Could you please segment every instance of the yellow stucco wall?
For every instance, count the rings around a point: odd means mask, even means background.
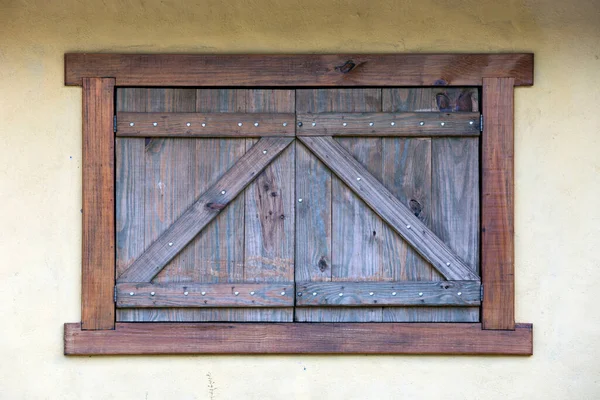
[[[539,1],[438,0],[402,1],[250,0],[240,1],[110,0],[100,1],[0,0],[0,305],[0,399],[257,399],[280,398],[317,399],[600,399],[600,307],[597,287],[600,280],[600,116],[600,1]],[[465,52],[526,51],[535,53],[535,87],[516,89],[516,251],[517,321],[534,323],[534,357],[313,356],[125,357],[67,358],[62,355],[62,323],[80,319],[81,89],[63,87],[63,53],[73,51],[135,52]]]

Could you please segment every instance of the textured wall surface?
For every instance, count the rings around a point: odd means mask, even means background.
[[[186,3],[173,0],[117,0],[93,1],[1,0],[0,5],[0,281],[2,332],[0,346],[0,399],[265,399],[269,398],[328,399],[428,399],[444,397],[456,399],[600,399],[600,311],[597,286],[600,279],[600,113],[600,1],[555,1],[423,0],[416,2],[385,0],[337,1],[313,0],[200,0]],[[473,52],[526,51],[535,53],[535,86],[516,89],[516,255],[517,321],[534,323],[534,357],[313,356],[141,357],[67,358],[62,355],[62,323],[80,320],[81,193],[81,89],[63,87],[63,53],[74,51],[131,52]]]

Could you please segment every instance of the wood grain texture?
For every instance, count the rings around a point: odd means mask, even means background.
[[[514,331],[498,330],[482,330],[480,323],[340,323],[282,323],[268,324],[246,323],[116,323],[116,330],[90,331],[81,330],[79,324],[64,324],[64,351],[65,355],[204,354],[367,354],[416,354],[495,355],[531,355],[533,351],[532,339],[533,329],[531,324],[517,324]]]
[[[123,112],[117,114],[117,136],[128,137],[253,137],[280,136],[294,136],[295,128],[294,124],[295,114],[277,113],[231,113],[227,112],[213,113],[185,113],[181,112],[163,113]]]
[[[424,306],[430,305],[439,306],[475,306],[480,304],[480,282],[474,281],[405,282],[301,282],[296,284],[296,305],[301,306]]]
[[[83,80],[83,123],[82,158],[83,168],[82,228],[83,232],[82,249],[82,295],[81,330],[114,329],[115,319],[115,309],[112,297],[115,277],[115,227],[114,143],[113,124],[115,79],[87,78]]]
[[[302,169],[298,171],[304,181],[311,183],[312,187],[306,187],[303,193],[303,202],[296,205],[300,209],[315,208],[310,214],[314,220],[299,221],[306,236],[297,239],[308,243],[308,254],[314,254],[316,250],[309,247],[316,245],[320,254],[319,259],[306,260],[309,264],[298,264],[298,270],[311,270],[315,276],[319,270],[323,270],[323,275],[328,274],[333,281],[361,280],[359,279],[374,280],[381,279],[381,242],[378,237],[373,237],[373,232],[381,232],[384,224],[379,217],[342,182],[329,171],[313,154],[309,153],[310,161],[316,167],[314,172],[323,174],[308,178]],[[305,90],[297,90],[297,112],[304,113],[347,112],[381,112],[381,89],[321,89]],[[296,321],[361,322],[381,321],[381,307],[336,310],[329,307],[304,309],[296,308]],[[381,170],[381,166],[378,162],[381,142],[379,138],[361,139],[342,140],[349,150],[377,175]],[[312,227],[330,223],[331,236],[317,239],[313,238]],[[320,178],[330,182],[330,187],[318,185]]]
[[[482,139],[482,205],[481,214],[482,278],[484,286],[484,301],[482,305],[482,321],[484,329],[515,329],[514,314],[514,125],[514,90],[515,80],[511,78],[484,78],[483,83],[483,111],[486,119]]]
[[[422,139],[385,138],[384,143],[384,174],[382,183],[422,221],[437,234],[436,228],[448,224],[437,220],[443,217],[460,225],[461,216],[450,213],[442,214],[437,212],[432,208],[441,201],[432,197],[432,139]],[[461,115],[479,111],[479,92],[477,88],[463,88],[434,87],[430,88],[392,88],[383,90],[383,112],[415,112],[422,114],[443,112]],[[383,311],[384,321],[393,322],[479,322],[479,307],[386,307]],[[404,263],[389,266],[394,274],[395,279],[406,280],[441,280],[441,275],[400,238],[388,237],[386,241],[386,249],[398,255]],[[445,173],[452,175],[452,165],[446,165],[450,170]],[[459,165],[463,162],[458,158],[454,158]],[[452,248],[452,240],[445,242]],[[440,196],[439,191],[434,196]],[[385,259],[391,259],[388,254]]]
[[[65,85],[82,85],[82,78],[99,76],[115,77],[117,86],[319,86],[479,86],[483,77],[513,77],[516,85],[533,85],[533,54],[349,54],[327,55],[198,55],[176,54],[102,54],[66,53],[65,58]]]
[[[214,185],[209,189],[189,208],[158,238],[143,253],[118,279],[119,282],[148,282],[212,220],[223,209],[281,152],[294,140],[290,138],[263,138],[248,152]]]
[[[295,176],[294,169],[295,147],[293,144],[282,152],[280,156],[269,165],[245,191],[245,242],[244,279],[248,282],[288,282],[294,280],[295,207],[294,200]],[[247,112],[293,112],[295,107],[295,99],[293,90],[252,90],[248,96]],[[255,145],[256,139],[246,139],[246,145],[249,152]]]
[[[294,286],[293,282],[275,284],[235,283],[167,283],[163,284],[141,283],[123,283],[117,285],[117,307],[123,308],[188,307],[202,307],[206,308],[221,307],[294,307]]]
[[[331,173],[301,142],[296,142],[296,232],[295,271],[295,280],[300,281],[329,281],[332,277],[332,257],[331,247],[332,225],[331,213],[332,195],[332,178]]]
[[[480,136],[479,113],[387,113],[383,112],[371,113],[366,112],[346,113],[333,113],[297,114],[297,136],[377,136],[383,137],[394,136],[420,137],[435,136]]]
[[[312,151],[338,176],[374,210],[399,234],[408,242],[448,280],[479,280],[478,276],[471,271],[467,265],[405,206],[400,202],[358,162],[346,151],[330,137],[300,137],[299,139]]]

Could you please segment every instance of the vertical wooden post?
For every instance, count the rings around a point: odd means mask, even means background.
[[[113,300],[113,293],[115,281],[114,182],[114,138],[113,127],[115,79],[97,78],[83,78],[83,214],[82,221],[83,235],[82,258],[82,330],[115,329],[115,306]]]
[[[482,306],[482,319],[483,329],[515,330],[514,315],[514,152],[514,78],[483,78],[483,101],[484,131],[482,137],[482,255],[482,281],[484,288],[484,294]]]

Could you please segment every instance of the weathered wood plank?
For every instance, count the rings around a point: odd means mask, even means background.
[[[371,324],[357,323],[283,323],[267,324],[245,323],[116,323],[116,330],[92,331],[81,330],[79,324],[64,324],[64,351],[66,355],[151,354],[265,354],[269,353],[310,354],[352,353],[357,354],[450,354],[465,355],[470,354],[529,355],[533,354],[532,335],[532,324],[517,324],[514,331],[498,330],[482,330],[480,323],[375,323]]]
[[[116,150],[116,180],[115,184],[116,198],[116,271],[117,276],[130,266],[145,248],[145,140],[141,138],[115,138]],[[116,89],[117,99],[116,103],[117,113],[124,111],[146,111],[147,89],[130,88],[124,89]],[[120,314],[117,310],[117,322]]]
[[[289,321],[291,307],[262,307],[228,308],[168,307],[170,308],[118,308],[119,322],[200,322],[261,322],[266,323],[269,321]]]
[[[99,76],[114,77],[118,86],[323,86],[479,86],[483,77],[513,77],[516,85],[533,85],[533,54],[349,54],[327,55],[201,55],[179,54],[102,54],[66,53],[65,58],[65,85],[82,85],[82,78]]]
[[[295,210],[294,198],[295,184],[294,160],[295,156],[295,144],[292,144],[257,177],[244,191],[245,211],[245,233],[244,282],[289,282],[294,280]],[[246,113],[293,113],[295,109],[295,92],[290,90],[256,89],[248,92]],[[293,321],[293,309],[289,307],[284,314],[279,310],[273,310],[273,314],[265,320],[273,322]],[[247,150],[256,145],[256,139],[246,139]]]
[[[295,277],[296,281],[331,281],[332,270],[331,259],[331,244],[332,224],[331,215],[332,193],[331,189],[332,181],[331,173],[302,143],[296,142],[296,149],[296,232]]]
[[[481,212],[482,236],[481,240],[482,252],[482,275],[484,287],[484,302],[482,306],[482,321],[484,329],[515,329],[514,314],[514,125],[514,86],[517,82],[512,78],[484,78],[483,83],[483,111],[486,119],[482,139],[482,207]]]
[[[436,225],[434,219],[441,216],[433,212],[431,178],[431,140],[417,139],[387,138],[384,141],[384,174],[382,183],[426,225],[432,229]],[[395,88],[382,90],[384,112],[453,113],[470,113],[479,111],[479,93],[477,88],[461,88],[434,87],[430,88]],[[479,307],[386,307],[383,311],[384,322],[479,322]],[[386,238],[386,249],[397,253],[404,262],[388,265],[394,274],[395,279],[403,280],[434,281],[443,279],[441,275],[403,240],[394,233],[393,237]],[[386,260],[394,259],[387,255]]]
[[[144,252],[118,279],[119,282],[148,282],[180,251],[223,209],[281,152],[292,142],[293,138],[263,138],[248,152],[214,185],[209,189],[189,208],[157,239]]]
[[[280,136],[294,136],[295,128],[294,123],[296,115],[288,113],[236,113],[230,112],[208,113],[186,113],[182,112],[162,113],[124,112],[117,114],[117,136],[128,137],[253,137]]]
[[[82,228],[83,232],[82,245],[82,294],[81,329],[114,329],[115,319],[115,307],[111,297],[114,285],[115,273],[115,228],[114,143],[113,124],[115,79],[87,78],[83,80],[83,125],[82,156],[83,168]]]
[[[427,282],[363,282],[301,282],[296,284],[296,305],[301,306],[345,306],[349,307],[364,306],[425,306],[429,305],[444,306],[472,306],[480,304],[480,281],[449,281]]]
[[[479,113],[404,113],[368,112],[346,113],[331,112],[327,113],[297,114],[297,136],[378,136],[382,137],[393,136],[420,137],[435,136],[480,136],[480,130]]]
[[[478,273],[479,267],[479,153],[478,138],[434,138],[432,142],[432,220],[431,229],[445,243],[468,265],[473,272]]]
[[[313,276],[323,268],[323,274],[328,274],[332,280],[378,279],[380,275],[380,264],[381,242],[371,233],[380,232],[383,224],[379,217],[360,200],[310,152],[307,154],[314,165],[318,174],[321,170],[323,175],[308,176],[301,171],[302,179],[309,181],[312,186],[303,193],[303,203],[298,203],[298,208],[316,207],[311,214],[314,220],[297,222],[304,225],[308,238],[298,238],[307,241],[308,246],[319,246],[314,249],[307,249],[309,253],[320,253],[319,260],[307,260],[310,264],[298,264],[298,270],[311,268]],[[381,89],[315,89],[313,90],[297,90],[297,113],[348,112],[381,112]],[[327,321],[364,322],[381,321],[381,308],[346,309],[338,310],[323,307],[318,309],[296,308],[296,321]],[[381,165],[377,162],[380,158],[377,154],[380,149],[380,139],[352,139],[343,141],[346,146],[375,173],[381,170]],[[330,237],[313,238],[312,227],[330,223]],[[319,186],[319,178],[329,182],[331,187]]]
[[[167,283],[163,284],[143,283],[125,283],[117,284],[117,307],[123,308],[166,307],[201,307],[205,308],[222,307],[294,307],[294,282],[268,283],[270,284],[243,283],[189,283]]]
[[[374,210],[399,234],[409,243],[447,279],[452,280],[479,280],[478,276],[471,271],[467,265],[451,250],[404,205],[399,201],[359,163],[346,151],[330,137],[300,137],[299,139]]]

